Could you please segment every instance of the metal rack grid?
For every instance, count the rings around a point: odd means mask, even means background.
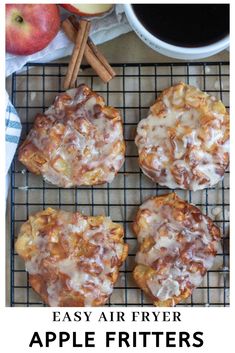
[[[126,144],[126,160],[122,169],[111,184],[91,187],[81,187],[66,189],[57,188],[44,182],[41,177],[32,175],[17,161],[17,155],[12,163],[11,176],[11,242],[10,267],[11,271],[10,286],[10,306],[40,306],[44,305],[29,285],[28,276],[24,269],[24,264],[14,250],[14,243],[21,224],[27,220],[30,214],[50,206],[72,211],[79,210],[87,214],[97,215],[101,214],[110,215],[113,221],[123,224],[125,232],[125,239],[129,246],[129,256],[121,269],[119,279],[115,286],[114,291],[107,305],[112,306],[148,306],[152,304],[132,280],[132,272],[137,245],[137,241],[131,229],[132,219],[139,205],[150,196],[166,193],[170,190],[155,184],[145,177],[139,169],[137,151],[133,141],[136,125],[140,119],[146,117],[149,107],[161,90],[181,80],[197,86],[201,89],[221,99],[229,109],[229,62],[214,62],[198,63],[112,64],[118,75],[108,84],[104,84],[100,80],[88,66],[83,66],[82,71],[79,75],[78,83],[84,82],[103,95],[107,103],[116,107],[121,111],[124,121],[124,129]],[[229,306],[229,300],[229,182],[229,175],[227,171],[224,180],[213,188],[195,192],[183,191],[179,189],[175,190],[180,196],[198,206],[205,213],[212,217],[221,229],[223,235],[221,252],[217,255],[215,267],[208,272],[199,288],[195,289],[193,295],[178,306]],[[66,72],[67,64],[58,64],[27,64],[22,72],[13,74],[12,79],[12,101],[20,116],[23,125],[22,140],[29,130],[36,113],[42,111],[51,104],[56,94],[62,91],[63,78]]]

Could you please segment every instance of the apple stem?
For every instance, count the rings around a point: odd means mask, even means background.
[[[15,20],[17,21],[15,22],[22,23],[23,22],[23,18],[22,17],[18,15]]]

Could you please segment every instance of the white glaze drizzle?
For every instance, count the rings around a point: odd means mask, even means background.
[[[229,118],[224,114],[220,114],[213,107],[216,101],[215,97],[211,97],[195,88],[180,83],[178,86],[172,87],[163,94],[162,99],[164,106],[164,114],[160,110],[160,115],[156,115],[154,105],[150,108],[150,113],[147,118],[141,120],[138,125],[135,142],[141,156],[142,152],[146,156],[151,153],[155,156],[150,164],[146,164],[146,157],[140,164],[144,173],[152,179],[160,184],[173,189],[179,187],[193,190],[197,190],[212,186],[219,182],[223,176],[217,170],[226,169],[227,165],[224,161],[225,156],[229,151],[229,144],[227,140],[221,144],[221,140],[229,129],[225,122]],[[201,121],[207,113],[213,119],[206,125]],[[205,104],[204,110],[193,106],[197,104]],[[186,174],[188,178],[187,182],[184,178]]]
[[[205,270],[209,270],[213,266],[215,255],[205,252],[209,250],[208,246],[217,251],[220,243],[216,239],[212,239],[208,225],[208,218],[201,214],[201,219],[196,221],[190,213],[186,215],[187,225],[186,227],[182,221],[177,221],[173,215],[174,207],[168,205],[156,206],[155,199],[149,199],[141,205],[137,223],[141,225],[138,229],[137,239],[139,243],[144,242],[145,238],[152,237],[155,243],[146,251],[138,251],[136,257],[136,263],[151,267],[156,270],[156,274],[147,280],[147,284],[152,294],[162,302],[174,296],[178,296],[190,283],[191,288],[198,286],[202,282],[203,274],[198,269],[194,270],[191,266],[195,263],[201,264]],[[181,240],[178,238],[181,234]]]
[[[58,227],[56,234],[46,235],[38,233],[37,235],[28,245],[37,247],[34,255],[26,261],[26,269],[30,275],[41,275],[42,277],[47,273],[54,273],[57,277],[56,281],[53,275],[46,281],[48,300],[50,306],[58,306],[60,302],[60,296],[63,295],[64,285],[70,291],[79,293],[84,299],[84,306],[92,306],[95,300],[103,297],[107,299],[113,291],[113,283],[111,279],[112,273],[118,269],[122,262],[122,258],[124,247],[122,240],[117,241],[112,240],[113,234],[110,232],[114,225],[109,217],[102,217],[102,221],[98,224],[90,223],[91,217],[87,217],[77,213],[75,219],[70,212],[59,211],[56,223]],[[54,244],[60,242],[68,249],[69,253],[68,257],[56,260],[50,252],[50,244]],[[59,274],[65,274],[68,278],[65,285],[63,281],[58,278]],[[79,246],[79,239],[86,242],[81,244],[88,249],[88,255],[85,250]],[[90,246],[93,251],[89,254]],[[77,240],[78,245],[75,245]],[[47,262],[46,266],[44,261]]]

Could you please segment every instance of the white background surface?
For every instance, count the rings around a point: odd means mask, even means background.
[[[83,322],[59,323],[52,322],[52,309],[48,308],[38,309],[15,308],[4,309],[3,316],[1,314],[2,328],[4,327],[4,333],[1,338],[1,347],[5,347],[4,352],[32,353],[47,352],[65,353],[78,352],[86,353],[95,352],[100,352],[104,353],[109,352],[115,353],[126,352],[141,353],[146,352],[150,353],[155,352],[167,353],[172,352],[198,352],[202,353],[223,352],[232,353],[233,347],[234,325],[232,325],[232,313],[230,309],[226,308],[191,308],[186,308],[178,310],[182,313],[182,322],[178,323],[171,322],[159,323],[150,322],[146,323],[141,322],[137,323],[131,322],[129,313],[136,308],[122,308],[117,309],[105,308],[92,308],[93,318],[90,323]],[[200,348],[164,348],[165,344],[164,339],[161,339],[162,344],[161,348],[155,348],[150,345],[146,348],[117,348],[117,343],[114,342],[110,348],[105,347],[105,331],[126,331],[130,333],[134,331],[171,331],[175,332],[184,331],[191,333],[198,331],[204,332],[204,345]],[[78,339],[83,342],[85,331],[96,331],[96,348],[73,348],[70,342],[65,343],[63,348],[58,348],[58,342],[52,343],[50,348],[28,348],[33,334],[37,330],[42,338],[45,331],[52,331],[56,333],[60,331],[65,331],[71,333],[76,330]],[[97,318],[102,310],[106,312],[121,310],[125,311],[127,319],[125,323],[102,323],[98,322]],[[149,310],[140,308],[135,309],[140,311]],[[74,310],[70,309],[71,317]],[[172,311],[175,310],[171,308],[166,311]],[[79,312],[84,310],[78,307]],[[159,311],[162,309],[156,308],[155,311]],[[66,308],[59,311],[66,311]],[[150,311],[155,309],[149,308]]]

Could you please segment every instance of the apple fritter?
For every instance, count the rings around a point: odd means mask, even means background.
[[[29,217],[29,220],[22,225],[16,244],[16,250],[20,257],[24,259],[26,269],[29,274],[29,281],[32,287],[41,297],[44,302],[50,306],[97,306],[104,305],[107,301],[112,293],[114,284],[117,281],[120,267],[126,258],[128,253],[128,246],[124,243],[123,236],[123,227],[118,224],[112,222],[109,217],[99,216],[94,217],[90,216],[85,216],[78,212],[73,213],[49,208]]]
[[[134,278],[139,287],[151,298],[155,306],[173,306],[185,299],[192,294],[193,289],[199,285],[207,271],[213,266],[214,260],[217,253],[220,248],[220,231],[210,218],[202,214],[200,209],[178,197],[175,193],[165,195],[151,198],[142,204],[136,215],[133,228],[138,240],[139,248],[136,257],[136,266],[134,269]]]
[[[82,185],[94,185],[112,181],[124,162],[125,146],[123,135],[123,130],[122,119],[119,113],[115,108],[106,106],[102,97],[83,84],[77,88],[69,90],[57,96],[52,106],[43,114],[37,114],[34,125],[27,137],[19,149],[19,160],[32,172],[36,174],[41,174],[46,181],[64,188]]]
[[[197,190],[213,186],[221,180],[229,164],[229,115],[223,103],[215,98],[201,91],[197,88],[181,82],[165,90],[164,90],[150,109],[149,116],[139,122],[135,142],[138,148],[140,167],[147,176],[159,184],[173,189],[178,187],[184,189]]]

